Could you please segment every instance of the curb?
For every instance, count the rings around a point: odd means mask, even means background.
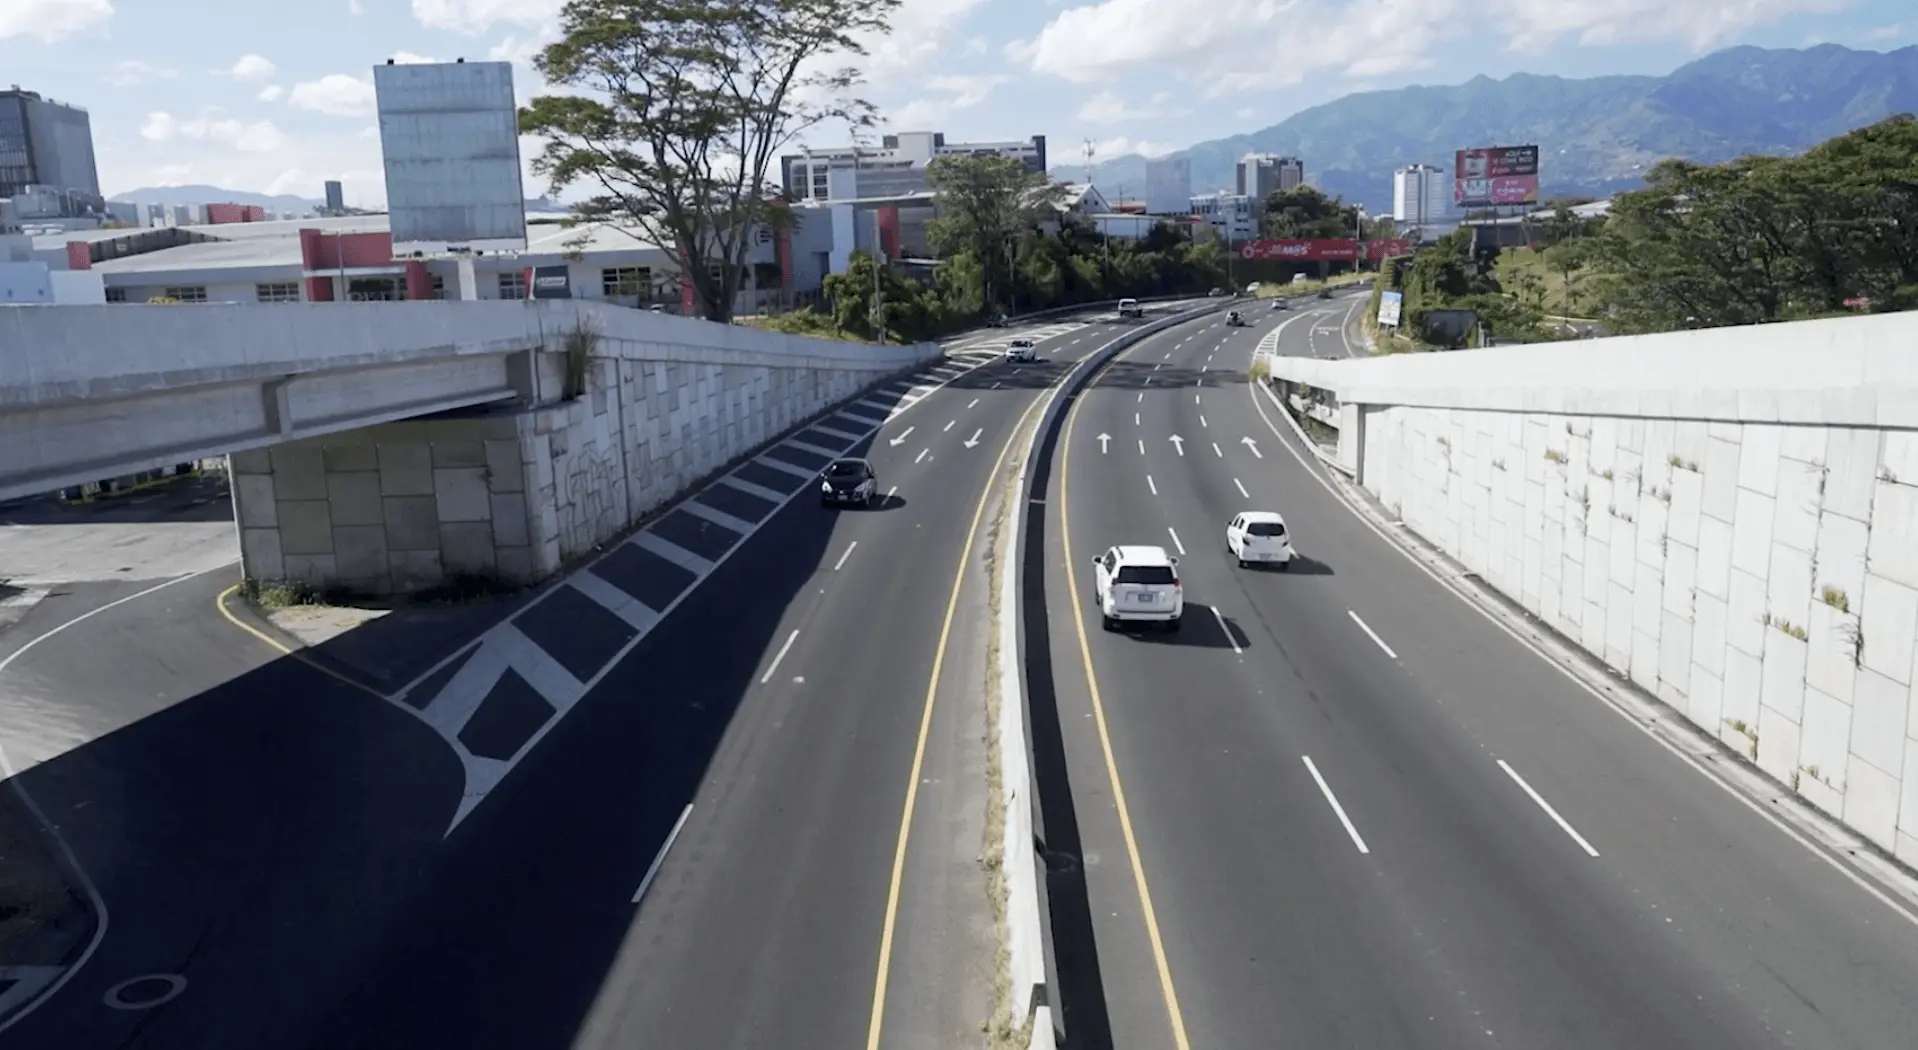
[[[1007,891],[1005,932],[1014,1024],[1031,1024],[1031,1050],[1063,1045],[1063,1037],[1046,981],[1049,945],[1047,909],[1042,903],[1035,789],[1025,684],[1024,624],[1020,612],[1025,517],[1021,514],[1018,526],[1008,531],[1006,553],[1001,559],[998,677],[1001,695],[997,740],[1006,817],[1001,856]],[[1012,490],[1022,506],[1030,506],[1030,472],[1034,455],[1058,428],[1066,405],[1114,358],[1144,340],[1172,327],[1219,312],[1235,301],[1222,298],[1119,335],[1077,363],[1053,391],[1032,432]]]

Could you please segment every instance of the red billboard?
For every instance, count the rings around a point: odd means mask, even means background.
[[[1385,238],[1365,242],[1366,257],[1370,262],[1392,257],[1410,254],[1415,242],[1409,238]]]
[[[1276,240],[1251,240],[1239,244],[1239,255],[1248,260],[1289,261],[1355,261],[1359,254],[1359,242],[1351,239],[1280,239]]]
[[[1455,152],[1454,204],[1465,209],[1536,204],[1539,198],[1539,148],[1535,145],[1463,149]]]

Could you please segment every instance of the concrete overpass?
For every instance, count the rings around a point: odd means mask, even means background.
[[[1787,791],[1907,865],[1918,865],[1918,375],[1918,314],[1907,313],[1344,361],[1269,356],[1271,399],[1337,430],[1329,445],[1313,446],[1391,520],[1415,531],[1445,555],[1439,571],[1456,579],[1471,573],[1555,633],[1737,755],[1749,759]]]
[[[940,353],[936,345],[885,347],[797,337],[583,301],[269,304],[265,305],[14,307],[0,316],[0,500],[226,453],[234,454],[234,494],[248,576],[388,592],[432,583],[451,571],[485,572],[516,582],[537,580],[699,477],[797,421]],[[551,491],[589,463],[595,481],[571,484],[589,521],[564,520],[567,500]],[[594,345],[569,390],[567,339],[578,331],[594,333]],[[608,472],[610,455],[631,468]]]

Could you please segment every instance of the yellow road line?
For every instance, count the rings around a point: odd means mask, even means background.
[[[1008,439],[1001,448],[982,491],[963,544],[936,649],[925,698],[901,817],[883,924],[867,1040],[867,1050],[880,1050],[890,965],[910,834],[943,664],[974,542],[1002,469],[1029,417],[1045,399],[1036,396],[1017,420]]]
[[[1078,409],[1085,399],[1082,395],[1069,409],[1065,432],[1057,448],[1060,458],[1059,519],[1067,584],[1087,686],[1118,818],[1129,859],[1168,1018],[1175,1050],[1190,1050],[1190,1046],[1124,792],[1109,733],[1108,724],[1090,651],[1075,569],[1076,561],[1071,544],[1069,520],[1070,449]]]
[[[325,675],[354,688],[384,700],[391,700],[389,696],[365,684],[355,680],[309,657],[268,634],[245,622],[234,614],[228,606],[228,600],[240,590],[242,584],[234,584],[221,592],[216,599],[216,606],[223,617],[231,624],[284,655],[288,656]]]

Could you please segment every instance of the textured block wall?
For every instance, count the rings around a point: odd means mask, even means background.
[[[1364,482],[1402,520],[1522,606],[1758,764],[1762,769],[1907,863],[1918,864],[1918,721],[1913,688],[1918,664],[1918,431],[1560,415],[1438,408],[1364,406]]]

